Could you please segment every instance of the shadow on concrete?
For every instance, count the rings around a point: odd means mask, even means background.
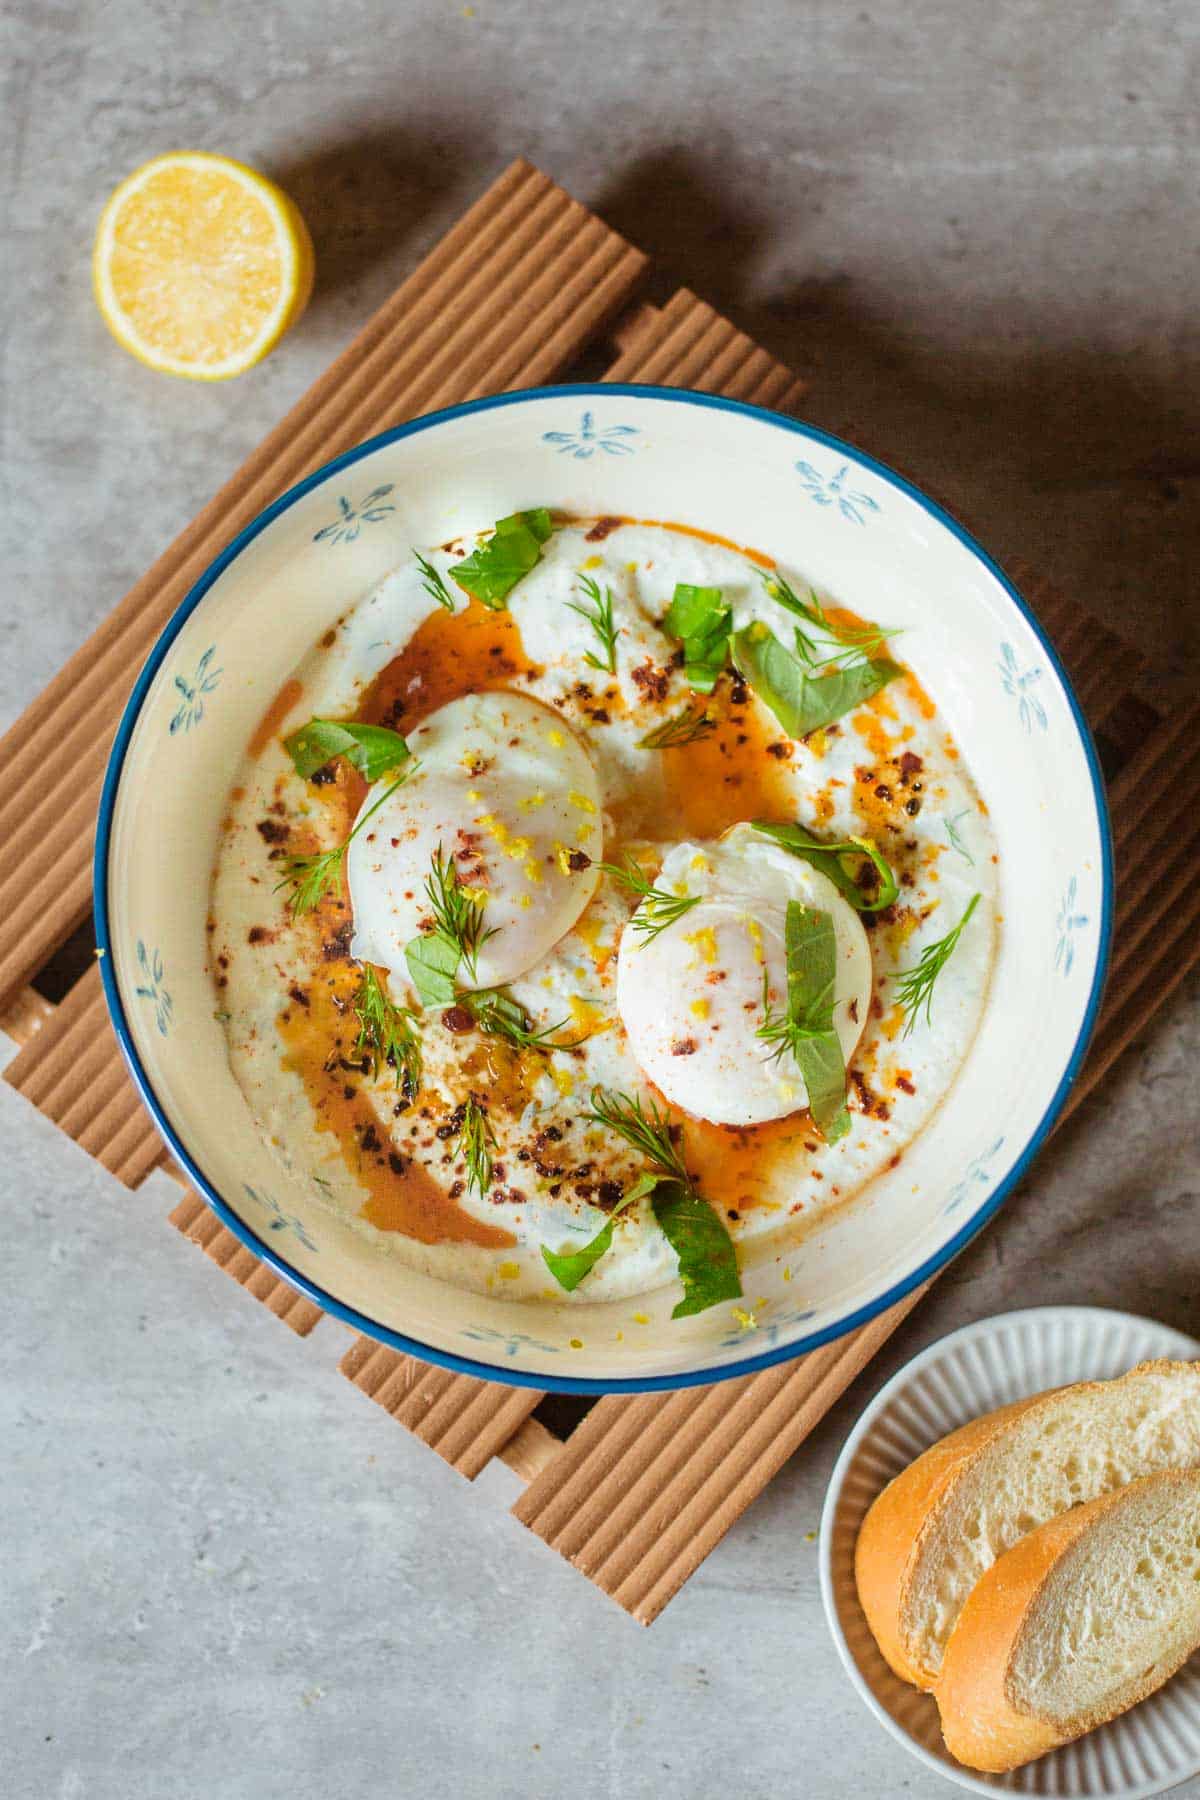
[[[401,127],[333,139],[271,172],[301,210],[312,234],[316,256],[316,279],[311,306],[316,309],[340,291],[364,282],[373,289],[372,276],[382,264],[397,285],[411,269],[427,243],[431,221],[440,217],[460,187],[462,211],[476,195],[464,178],[466,158],[452,136],[442,137],[435,125],[430,134],[409,114]]]
[[[761,278],[764,220],[725,205],[699,156],[675,146],[633,165],[599,196],[596,210],[652,256],[660,296],[682,283],[710,301],[811,383],[800,414],[893,464],[941,498],[1000,558],[1021,554],[1102,618],[1143,641],[1171,690],[1183,695],[1200,659],[1200,611],[1195,604],[1195,574],[1200,546],[1200,359],[1180,382],[1174,360],[1152,341],[1122,356],[1081,340],[1023,352],[1013,347],[1021,327],[997,313],[994,335],[985,348],[942,341],[916,321],[881,307],[878,288],[867,298],[848,276],[805,277],[766,286]],[[1098,297],[1080,293],[1081,322],[1094,312]]]

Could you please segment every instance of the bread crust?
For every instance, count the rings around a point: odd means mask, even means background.
[[[897,1676],[926,1691],[933,1691],[939,1675],[904,1638],[903,1621],[908,1595],[923,1554],[938,1533],[957,1484],[969,1475],[975,1459],[1027,1412],[1070,1394],[1082,1397],[1148,1373],[1200,1372],[1200,1364],[1161,1359],[1140,1364],[1113,1382],[1088,1381],[1048,1390],[980,1417],[935,1443],[889,1484],[875,1500],[861,1526],[855,1552],[855,1577],[860,1603],[882,1654]]]
[[[935,1691],[946,1747],[959,1762],[984,1772],[1001,1773],[1019,1767],[1089,1732],[1140,1702],[1165,1683],[1200,1645],[1200,1634],[1171,1664],[1159,1666],[1122,1702],[1061,1724],[1019,1709],[1013,1702],[1013,1669],[1024,1630],[1060,1561],[1084,1534],[1149,1486],[1200,1485],[1200,1471],[1161,1471],[1075,1508],[1030,1532],[994,1563],[973,1588],[950,1635]]]
[[[901,1632],[904,1601],[927,1536],[936,1529],[939,1510],[951,1488],[977,1455],[1006,1425],[1035,1402],[1021,1401],[964,1425],[930,1447],[889,1484],[874,1501],[861,1526],[855,1549],[855,1578],[859,1599],[871,1630],[887,1663],[900,1678],[928,1691],[933,1686],[934,1672],[919,1665],[910,1654]]]

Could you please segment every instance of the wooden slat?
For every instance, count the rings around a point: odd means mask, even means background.
[[[136,1187],[163,1156],[163,1146],[127,1072],[107,1012],[98,968],[91,968],[59,1006],[48,1013],[41,1026],[3,1071],[4,1079],[129,1187]]]
[[[19,990],[0,1014],[0,1031],[19,1046],[26,1046],[54,1014],[56,1008],[32,987],[26,987]]]
[[[203,1250],[205,1255],[300,1337],[308,1336],[323,1316],[321,1309],[253,1255],[218,1219],[203,1200],[189,1190],[168,1217],[183,1236]]]
[[[654,383],[714,393],[783,411],[794,405],[806,389],[803,381],[689,291],[681,288],[661,311],[646,313],[637,328],[632,330],[620,357],[604,376],[604,381]]]
[[[7,850],[0,885],[0,1003],[21,988],[87,913],[96,805],[109,743],[127,691],[164,623],[214,556],[273,498],[322,463],[377,431],[440,405],[547,380],[559,371],[627,300],[642,274],[645,258],[542,174],[520,160],[512,165],[390,299],[33,703],[0,744],[0,838]]]
[[[515,1516],[569,1560],[643,1624],[650,1624],[926,1291],[921,1288],[855,1334],[820,1348],[798,1362],[785,1362],[758,1375],[667,1394],[603,1398],[512,1508]]]
[[[340,1371],[364,1393],[468,1479],[472,1479],[513,1439],[544,1395],[537,1390],[507,1387],[425,1364],[365,1337],[358,1337],[339,1364]]]

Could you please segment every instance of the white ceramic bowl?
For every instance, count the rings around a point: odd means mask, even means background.
[[[998,1791],[1084,1800],[1144,1800],[1200,1772],[1200,1657],[1192,1659],[1166,1686],[1135,1709],[1084,1738],[1003,1777],[969,1772],[949,1755],[942,1740],[935,1701],[894,1676],[877,1648],[858,1601],[853,1572],[854,1545],[866,1510],[887,1483],[938,1438],[986,1412],[1051,1387],[1080,1380],[1115,1378],[1142,1360],[1164,1357],[1191,1359],[1200,1355],[1200,1343],[1153,1321],[1099,1308],[1051,1307],[1018,1311],[975,1322],[933,1344],[897,1373],[865,1410],[839,1456],[826,1496],[820,1535],[821,1586],[825,1612],[842,1661],[867,1708],[924,1765],[977,1793],[994,1796]]]
[[[1000,1205],[1045,1137],[1079,1066],[1098,1003],[1106,958],[1112,891],[1107,818],[1091,739],[1054,653],[1003,574],[947,515],[883,466],[806,426],[744,405],[668,389],[587,385],[506,395],[417,420],[345,454],[274,503],[216,560],[172,618],[137,683],[117,735],[102,801],[96,864],[96,919],[106,990],[118,1034],[149,1107],[180,1163],[231,1230],[321,1305],[368,1333],[422,1357],[511,1382],[592,1392],[714,1381],[797,1354],[869,1318],[948,1261]],[[760,1324],[744,1331],[727,1306],[673,1324],[671,1295],[590,1308],[525,1305],[461,1292],[374,1254],[359,1234],[321,1210],[303,1177],[287,1177],[261,1144],[228,1066],[205,965],[205,913],[218,823],[249,733],[297,662],[333,620],[418,544],[443,541],[465,528],[538,503],[585,514],[621,514],[694,523],[769,552],[853,609],[905,629],[904,654],[937,699],[986,801],[1001,851],[1001,945],[983,1026],[949,1099],[893,1172],[806,1243],[786,1285],[777,1269],[748,1274]]]

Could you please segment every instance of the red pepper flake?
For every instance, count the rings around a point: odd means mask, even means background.
[[[671,1054],[675,1056],[689,1056],[695,1054],[698,1048],[695,1038],[688,1037],[674,1039],[671,1044]]]
[[[604,516],[597,520],[585,536],[585,542],[601,542],[622,525],[622,519],[616,516]]]
[[[631,670],[631,678],[642,690],[647,699],[660,702],[666,697],[670,679],[668,671],[655,666],[651,659],[647,659],[644,664]]]

